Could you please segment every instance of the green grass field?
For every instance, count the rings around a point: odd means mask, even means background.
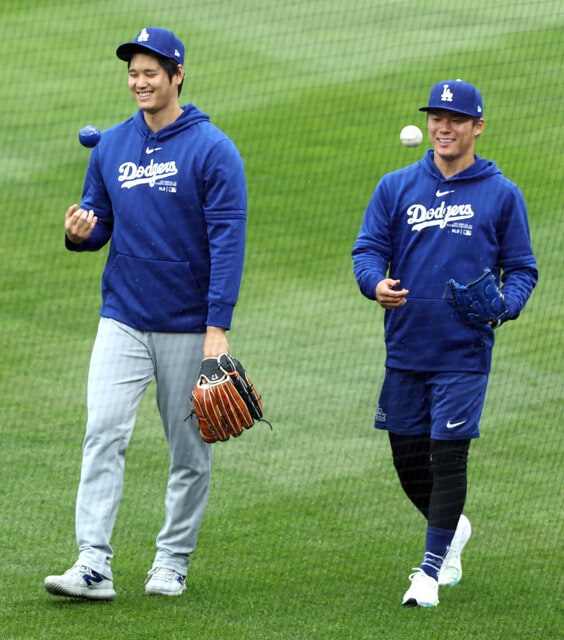
[[[445,1],[441,0],[301,0],[113,1],[5,0],[0,4],[0,38],[4,68],[3,127],[0,160],[3,207],[0,238],[2,260],[0,417],[1,517],[0,636],[5,640],[67,640],[90,637],[112,640],[428,640],[535,640],[562,637],[563,501],[563,311],[561,285],[564,272],[562,182],[564,7],[562,0]],[[262,394],[273,431],[260,424],[237,440],[215,446],[211,497],[184,597],[176,599],[146,598],[142,591],[162,517],[168,457],[151,388],[144,400],[128,455],[126,486],[114,536],[116,601],[100,604],[52,598],[43,590],[44,575],[65,570],[75,560],[74,507],[84,426],[87,365],[98,318],[100,277],[106,253],[75,256],[63,250],[63,220],[67,205],[79,200],[88,154],[77,142],[77,131],[87,123],[104,128],[129,116],[135,107],[127,91],[125,66],[114,55],[116,46],[150,24],[174,29],[187,45],[184,100],[201,108],[236,141],[246,161],[249,191],[249,235],[244,282],[230,339],[232,351],[245,363]],[[461,77],[481,87],[487,127],[476,151],[496,161],[525,194],[541,276],[539,284],[520,319],[499,331],[481,438],[471,449],[468,513],[475,531],[465,553],[465,577],[457,588],[443,590],[437,610],[403,609],[400,603],[411,567],[420,563],[425,525],[404,497],[395,478],[385,436],[371,428],[384,359],[380,310],[358,294],[349,255],[368,199],[380,175],[420,158],[423,149],[404,149],[397,138],[404,124],[425,124],[417,108],[426,101],[431,84],[446,77]]]

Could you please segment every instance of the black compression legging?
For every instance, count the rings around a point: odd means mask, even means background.
[[[467,462],[470,440],[454,441],[443,441],[430,439],[428,435],[412,436],[400,436],[390,433],[389,435],[394,464],[402,487],[409,498],[428,521],[430,526],[451,530],[455,529],[466,500],[467,486]]]

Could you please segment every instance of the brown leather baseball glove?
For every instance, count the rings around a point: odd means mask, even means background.
[[[210,443],[227,440],[231,437],[239,437],[245,429],[251,428],[255,421],[263,419],[263,407],[261,399],[241,363],[227,352],[216,358],[207,358],[203,360],[197,382],[192,393],[191,399],[201,435],[204,441]]]

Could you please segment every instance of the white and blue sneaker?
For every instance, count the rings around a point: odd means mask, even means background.
[[[453,586],[457,585],[460,581],[462,574],[461,554],[472,533],[471,523],[465,515],[461,515],[459,519],[455,533],[446,555],[444,559],[439,573],[438,582],[440,586],[448,585]]]
[[[439,603],[438,592],[438,581],[427,574],[420,568],[416,568],[409,578],[411,581],[411,586],[404,595],[402,602],[404,606],[436,607]]]
[[[187,577],[172,569],[161,567],[155,567],[148,572],[148,577],[145,584],[145,595],[154,595],[177,596],[182,594],[186,589],[185,578]]]
[[[45,578],[44,583],[45,588],[50,594],[58,596],[63,596],[95,600],[111,600],[116,596],[113,586],[113,581],[103,576],[91,568],[78,563],[61,575],[52,575]]]

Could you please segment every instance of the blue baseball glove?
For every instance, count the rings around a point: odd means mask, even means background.
[[[485,269],[483,274],[476,280],[463,286],[452,279],[448,281],[454,301],[455,310],[462,321],[470,327],[483,329],[485,324],[490,323],[493,328],[497,327],[503,322],[508,319],[509,311],[502,293],[497,285],[494,275],[490,269]]]

